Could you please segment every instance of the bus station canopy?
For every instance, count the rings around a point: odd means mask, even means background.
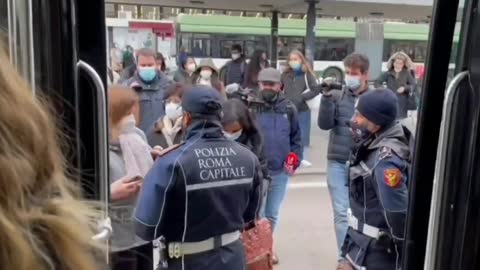
[[[431,15],[433,0],[321,0],[317,2],[317,14],[320,15],[367,18],[374,16],[379,16],[390,19],[426,20]],[[160,1],[156,0],[111,0],[112,3],[127,4],[150,5],[159,5],[169,7],[178,7],[203,9],[232,10],[256,12],[264,12],[277,11],[283,13],[298,13],[302,14],[306,12],[308,0],[243,0],[239,1],[233,0],[164,0]]]

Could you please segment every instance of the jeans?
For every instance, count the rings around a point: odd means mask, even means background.
[[[262,216],[266,217],[270,221],[272,225],[272,231],[274,231],[278,222],[279,218],[279,213],[281,206],[286,194],[287,186],[289,178],[287,174],[282,173],[277,175],[272,176],[272,178],[266,198],[265,208]]]
[[[331,199],[332,206],[334,215],[334,222],[337,244],[338,254],[341,254],[341,248],[345,239],[346,233],[348,228],[347,211],[349,207],[348,173],[348,168],[346,163],[330,160],[328,161],[327,178],[327,183]]]
[[[307,147],[310,146],[310,139],[311,119],[311,111],[304,111],[298,113],[299,127],[300,125],[302,143],[303,147]]]

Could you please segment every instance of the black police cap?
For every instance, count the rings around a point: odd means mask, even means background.
[[[182,107],[184,111],[191,113],[203,115],[220,115],[222,110],[221,98],[220,93],[216,90],[210,87],[204,86],[195,86],[185,91],[182,97]]]

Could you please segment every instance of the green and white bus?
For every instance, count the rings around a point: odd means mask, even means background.
[[[230,49],[233,44],[241,44],[247,57],[256,49],[262,49],[268,53],[270,45],[271,22],[269,18],[239,17],[220,15],[191,15],[181,14],[173,21],[143,21],[128,19],[107,19],[107,26],[112,36],[110,40],[123,43],[126,38],[115,34],[121,32],[119,27],[130,34],[141,33],[145,36],[145,30],[157,35],[157,49],[167,56],[174,56],[181,47],[186,48],[189,53],[196,58],[211,57],[219,68],[230,59]],[[330,67],[342,68],[342,60],[345,56],[354,51],[356,38],[356,22],[350,21],[318,18],[315,30],[316,38],[314,71],[321,72]],[[423,66],[426,57],[429,28],[429,24],[412,24],[393,22],[384,22],[383,58],[382,70],[386,70],[386,62],[393,53],[399,51],[405,51],[419,67]],[[279,19],[278,40],[277,44],[279,65],[282,65],[291,50],[296,49],[303,50],[305,41],[306,23],[304,19]],[[173,32],[166,35],[162,32],[166,24],[172,25]],[[459,34],[456,30],[455,41],[457,41]],[[163,26],[155,28],[154,24]],[[175,65],[175,61],[171,61],[171,65]],[[450,58],[454,59],[455,55]]]

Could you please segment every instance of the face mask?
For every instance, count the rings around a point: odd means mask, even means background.
[[[302,67],[301,63],[296,61],[290,61],[289,64],[291,68],[295,71],[300,71]]]
[[[208,70],[202,70],[200,73],[201,78],[205,79],[206,80],[210,79],[212,74],[212,71]]]
[[[233,133],[229,133],[225,131],[224,132],[224,136],[228,139],[234,141],[236,141],[242,134],[243,130],[241,129],[238,131]]]
[[[154,80],[157,74],[156,72],[156,68],[154,67],[140,67],[138,70],[140,78],[144,81],[147,82]]]
[[[168,104],[167,102],[165,109],[165,113],[168,118],[173,121],[177,120],[178,118],[182,116],[183,112],[181,105],[177,103],[169,102]]]
[[[365,127],[360,126],[356,124],[352,121],[350,121],[350,129],[351,129],[354,142],[357,143],[361,142],[368,138],[371,134],[371,132]]]
[[[190,63],[192,64],[188,64],[186,68],[188,70],[186,71],[193,72],[196,68],[196,64],[194,63]]]
[[[348,88],[354,91],[358,90],[360,88],[361,84],[361,82],[359,76],[355,76],[347,75],[345,77],[345,83]]]
[[[273,90],[267,89],[269,90],[263,90],[261,91],[261,95],[264,101],[270,103],[272,103],[276,101],[278,96],[278,92]]]
[[[236,59],[240,58],[240,54],[236,53],[232,53],[231,57],[232,57],[233,60],[238,60]]]

